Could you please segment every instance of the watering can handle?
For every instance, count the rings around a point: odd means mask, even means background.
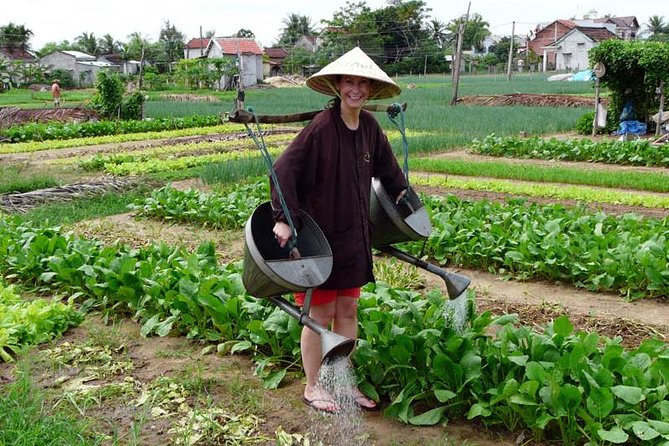
[[[404,157],[403,166],[403,171],[408,187],[410,187],[408,175],[409,171],[408,160],[409,151],[408,150],[408,142],[406,137],[404,116],[405,104],[394,103],[387,108],[387,114],[389,118],[397,127],[402,137]],[[399,123],[395,118],[399,115],[400,117]]]
[[[258,120],[256,119],[257,134],[260,137],[258,138],[252,127],[248,123],[244,123],[245,126],[249,135],[254,141],[267,165],[271,178],[273,184],[277,193],[284,215],[291,231],[291,238],[286,245],[288,250],[293,257],[298,258],[299,254],[296,247],[297,241],[297,231],[294,224],[280,187],[279,181],[273,166],[273,161],[271,155],[268,150],[263,137]],[[252,113],[252,108],[248,110]]]

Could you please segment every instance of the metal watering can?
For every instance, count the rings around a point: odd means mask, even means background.
[[[467,289],[471,282],[468,277],[447,271],[393,247],[391,244],[426,239],[432,231],[432,226],[428,214],[421,201],[413,189],[409,188],[398,204],[389,196],[379,179],[373,178],[371,187],[370,206],[370,218],[372,225],[372,247],[389,255],[439,276],[444,280],[449,298],[456,299]]]
[[[246,289],[252,296],[269,300],[298,321],[320,335],[321,343],[322,361],[333,360],[338,357],[349,355],[355,346],[355,342],[325,328],[309,317],[311,295],[314,289],[326,281],[331,272],[333,263],[331,250],[326,238],[318,226],[308,214],[301,212],[302,227],[298,233],[300,258],[292,258],[288,250],[280,247],[274,237],[272,230],[274,223],[272,215],[271,203],[267,202],[258,206],[245,225],[245,242],[242,280]],[[306,292],[304,304],[300,309],[280,296],[293,292]]]

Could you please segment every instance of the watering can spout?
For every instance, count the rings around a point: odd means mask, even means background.
[[[334,362],[340,358],[349,356],[355,346],[355,341],[330,331],[326,330],[321,335],[321,342],[322,362]]]
[[[298,308],[280,296],[267,298],[292,317],[298,320],[300,324],[306,326],[318,334],[321,338],[321,355],[322,362],[332,362],[339,358],[348,356],[353,350],[355,346],[355,341],[333,332],[327,329],[305,314]]]

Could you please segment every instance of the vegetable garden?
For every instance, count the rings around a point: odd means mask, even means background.
[[[405,91],[412,186],[420,193],[435,228],[426,243],[406,243],[402,249],[473,278],[466,299],[466,324],[457,324],[442,283],[379,255],[375,267],[377,282],[364,288],[359,311],[360,334],[353,361],[361,389],[382,404],[383,413],[364,416],[364,432],[350,444],[554,444],[573,445],[642,444],[669,445],[669,289],[667,225],[669,180],[666,173],[669,145],[654,147],[645,142],[615,142],[607,138],[585,139],[570,132],[584,108],[444,106],[450,85],[443,76],[400,79],[417,87]],[[0,403],[0,444],[34,444],[35,439],[72,444],[313,444],[309,426],[329,422],[300,404],[299,324],[271,304],[248,296],[241,282],[242,227],[256,206],[267,200],[269,189],[263,160],[242,126],[226,121],[220,116],[159,119],[138,123],[35,124],[8,129],[0,149],[3,173],[0,183],[4,210],[0,219]],[[245,100],[263,115],[322,108],[322,98],[306,89],[247,91]],[[541,94],[539,79],[528,77],[500,86],[497,77],[464,78],[462,89],[488,95],[516,91]],[[263,136],[273,157],[279,154],[299,131],[295,127],[266,126]],[[46,190],[66,190],[71,183],[95,183],[113,177],[116,187],[89,194],[51,194],[35,200]],[[385,116],[377,115],[399,155],[402,141]],[[590,94],[590,87],[569,86],[567,91],[542,91],[548,93]],[[9,208],[7,198],[32,200],[32,206]]]

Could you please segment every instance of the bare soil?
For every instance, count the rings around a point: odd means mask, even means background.
[[[515,93],[514,94],[494,95],[465,96],[458,98],[458,103],[470,105],[486,106],[514,106],[518,105],[525,106],[530,106],[573,107],[588,107],[593,105],[595,99],[587,97],[574,95],[548,94],[537,94]],[[604,104],[609,103],[605,97],[601,99]]]

